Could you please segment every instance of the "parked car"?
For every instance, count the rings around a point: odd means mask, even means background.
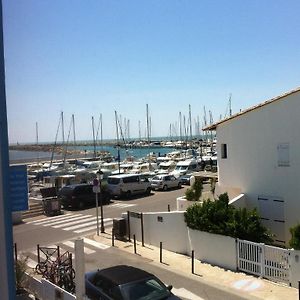
[[[171,292],[172,286],[166,286],[154,275],[141,269],[125,265],[119,265],[100,270],[92,271],[85,274],[86,295],[92,300],[101,299],[106,300],[110,299],[123,300],[131,300],[146,299],[157,300],[164,299],[173,300],[180,299]]]
[[[88,206],[96,205],[96,197],[93,191],[93,185],[89,184],[74,184],[65,186],[59,190],[58,195],[58,199],[60,200],[61,204],[64,208],[69,208],[69,207],[73,208],[82,209]],[[99,195],[99,204],[102,199],[104,205],[110,202],[110,194],[106,191],[102,191]]]
[[[112,197],[120,197],[124,196],[128,198],[132,195],[141,194],[150,194],[151,192],[151,188],[149,180],[147,178],[140,174],[120,174],[118,175],[112,175],[108,177],[107,184],[108,182],[107,187],[109,192]]]
[[[184,175],[179,178],[182,185],[190,185],[191,183],[190,181],[192,174],[188,174]]]
[[[163,190],[165,191],[171,188],[179,188],[181,187],[181,183],[180,180],[173,175],[165,174],[160,174],[162,175],[157,175],[152,178],[151,183],[151,188],[154,190]]]

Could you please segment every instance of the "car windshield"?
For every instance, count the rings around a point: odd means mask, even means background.
[[[186,170],[189,168],[186,166],[176,166],[175,170],[179,170],[178,171],[182,170]]]
[[[108,177],[108,184],[116,185],[120,183],[120,178]]]
[[[162,178],[158,176],[154,176],[152,179],[153,181],[158,180],[162,180]]]
[[[121,286],[121,291],[124,297],[124,299],[129,300],[160,300],[165,299],[171,295],[170,291],[159,281],[155,278],[150,278],[145,280],[137,282],[129,283]]]

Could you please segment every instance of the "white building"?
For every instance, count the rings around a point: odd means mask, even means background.
[[[290,237],[289,228],[300,222],[300,87],[282,95],[255,106],[205,128],[205,130],[216,130],[217,138],[217,144],[219,181],[216,189],[217,193],[228,192],[231,200],[242,194],[237,201],[233,201],[236,206],[245,206],[249,208],[257,207],[263,222],[275,235],[275,242],[288,244]]]

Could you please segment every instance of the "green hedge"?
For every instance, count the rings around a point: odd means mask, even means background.
[[[203,204],[195,204],[189,207],[185,213],[185,221],[188,227],[192,229],[218,234],[224,235],[256,242],[272,243],[272,237],[266,228],[261,224],[259,215],[256,210],[248,210],[244,208],[237,209],[229,204],[229,199],[227,193],[224,194],[220,195],[218,200],[212,201],[209,199],[204,201]]]
[[[290,241],[289,242],[290,247],[294,248],[296,250],[300,250],[300,224],[298,224],[295,226],[290,228],[290,232],[292,236]]]

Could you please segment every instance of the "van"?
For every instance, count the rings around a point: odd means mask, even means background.
[[[112,197],[120,197],[124,196],[128,198],[132,195],[141,194],[148,194],[148,196],[151,192],[151,186],[149,180],[143,176],[138,174],[120,174],[118,175],[112,175],[108,177],[107,184],[108,182],[107,187],[109,192]]]
[[[187,159],[189,160],[179,161],[177,164],[175,168],[170,174],[173,175],[178,178],[179,177],[188,174],[198,171],[199,171],[200,167],[198,163],[195,159]]]

